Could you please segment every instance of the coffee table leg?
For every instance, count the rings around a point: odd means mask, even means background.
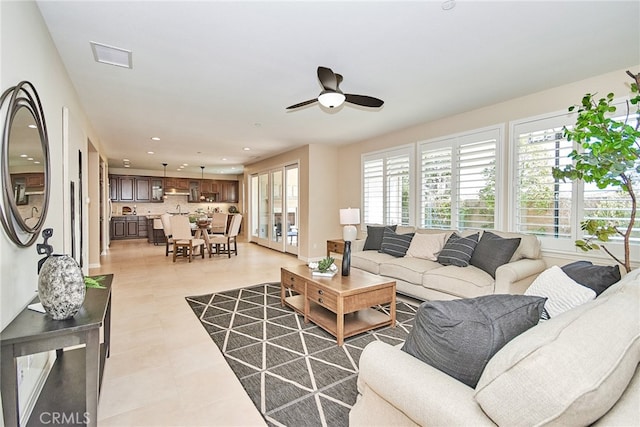
[[[344,342],[344,308],[343,301],[340,297],[337,302],[337,314],[336,312],[337,320],[337,326],[336,330],[337,334],[337,342],[338,346],[342,346]]]
[[[396,297],[395,288],[391,299],[390,315],[391,313],[391,327],[395,328],[396,326]]]

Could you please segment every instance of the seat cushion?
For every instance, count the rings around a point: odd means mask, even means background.
[[[608,289],[606,294],[538,325],[512,340],[489,361],[477,385],[475,398],[487,415],[498,425],[590,425],[610,410],[624,392],[640,362],[640,282],[638,269]]]
[[[474,266],[463,267],[453,266],[439,266],[441,267],[425,271],[422,280],[422,285],[427,288],[447,293],[462,298],[467,298],[493,294],[495,287],[495,280],[486,272]]]
[[[447,301],[433,301],[422,303],[416,314],[415,324],[402,348],[406,352],[455,378],[471,387],[475,387],[486,364],[493,355],[511,339],[537,324],[544,304],[544,298],[517,295],[491,295],[476,298]]]
[[[374,274],[380,274],[380,264],[395,259],[393,256],[373,250],[365,250],[367,251],[352,252],[351,259],[351,266],[357,268],[361,269]]]
[[[402,280],[411,283],[418,285],[421,285],[424,272],[443,267],[439,263],[423,259],[406,257],[392,259],[380,264],[379,274],[396,279]]]

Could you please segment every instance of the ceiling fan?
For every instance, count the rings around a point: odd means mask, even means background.
[[[331,109],[336,108],[346,102],[366,107],[378,108],[385,102],[377,98],[363,95],[345,94],[340,90],[339,86],[343,79],[342,75],[334,73],[331,69],[320,66],[317,71],[318,77],[323,89],[318,98],[309,100],[296,104],[290,106],[285,109],[289,110],[294,109],[318,102],[325,107]]]

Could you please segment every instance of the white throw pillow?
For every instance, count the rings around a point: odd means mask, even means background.
[[[539,275],[525,292],[525,295],[538,296],[549,298],[545,304],[545,309],[551,319],[552,318],[570,309],[578,306],[588,301],[595,299],[596,295],[593,290],[579,284],[572,279],[558,266],[552,266]]]
[[[411,241],[410,245],[405,256],[425,259],[433,261],[437,261],[437,254],[443,249],[446,239],[447,233],[427,234],[416,233]]]

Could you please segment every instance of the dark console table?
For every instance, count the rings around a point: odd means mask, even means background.
[[[55,424],[54,417],[65,424],[85,424],[89,426],[97,426],[97,411],[99,394],[105,360],[109,356],[111,305],[111,286],[114,275],[106,275],[102,283],[107,289],[88,288],[84,303],[80,310],[73,318],[65,320],[53,320],[49,315],[26,309],[21,312],[0,334],[1,356],[1,368],[0,372],[3,416],[5,426],[20,426],[18,394],[17,371],[17,357],[56,349],[57,357],[32,412],[28,425]],[[65,351],[62,349],[82,345],[83,347]],[[100,342],[100,330],[103,326],[103,343]],[[38,302],[37,296],[33,302]]]

